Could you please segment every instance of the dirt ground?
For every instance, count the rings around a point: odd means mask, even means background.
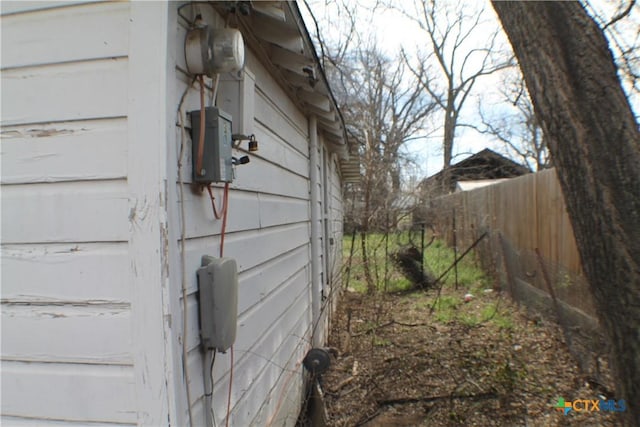
[[[614,390],[604,360],[599,360],[603,375],[598,386],[581,375],[564,342],[562,334],[556,324],[517,306],[505,295],[489,290],[479,292],[468,302],[464,301],[465,290],[444,289],[440,301],[449,301],[448,312],[429,313],[435,297],[435,291],[398,294],[380,294],[373,296],[346,291],[334,316],[330,345],[336,349],[337,356],[322,380],[329,426],[614,426],[620,424],[619,414],[610,412],[570,412],[566,415],[555,407],[560,397],[566,400],[612,398],[610,390]]]

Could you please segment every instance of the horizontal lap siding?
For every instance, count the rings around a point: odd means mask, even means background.
[[[2,108],[3,112],[2,126],[85,120],[100,118],[124,117],[127,112],[127,58],[120,58],[99,59],[83,62],[75,62],[59,64],[52,64],[4,70],[2,74]]]
[[[137,424],[125,423],[114,423],[110,422],[106,423],[100,422],[92,422],[90,425],[83,421],[68,421],[46,420],[35,418],[29,418],[5,416],[3,419],[3,426],[8,427],[125,427],[134,426]]]
[[[344,214],[342,198],[342,189],[337,160],[335,157],[331,163],[331,170],[329,183],[330,187],[329,196],[329,219],[330,223],[329,227],[330,233],[334,243],[330,246],[331,250],[331,264],[332,271],[329,272],[332,282],[332,300],[335,301],[339,292],[335,291],[342,285],[341,275],[342,269],[342,249],[343,227],[343,218]]]
[[[322,342],[327,342],[329,330],[335,310],[341,283],[342,253],[342,217],[343,213],[340,176],[335,153],[324,152],[324,164],[321,169],[326,176],[321,181],[326,185],[326,189],[319,187],[317,191],[321,191],[322,224],[323,246],[322,257],[328,256],[326,262],[322,259],[323,276],[324,282],[323,286],[322,319],[320,325],[316,330]]]
[[[2,121],[1,125],[2,183],[2,425],[39,425],[136,424],[136,413],[131,348],[131,297],[127,282],[129,267],[127,242],[129,233],[127,195],[127,107],[129,5],[124,3],[68,4],[17,2],[2,4]]]
[[[125,3],[112,4],[111,3],[78,5],[72,8],[61,8],[53,10],[34,11],[30,13],[22,13],[2,18],[3,35],[2,48],[2,68],[22,67],[36,64],[47,64],[126,56],[126,47],[128,43],[128,14],[129,6]],[[60,28],[72,29],[76,31],[60,31]],[[80,34],[82,41],[78,40]]]
[[[332,262],[333,270],[331,273],[334,282],[339,284],[341,280],[340,273],[341,269],[342,251],[343,223],[344,210],[342,198],[342,187],[339,172],[339,166],[336,158],[331,162],[330,187],[330,203],[329,208],[330,230],[331,236],[334,240],[334,244],[332,247],[332,254],[333,258]]]
[[[70,363],[111,364],[131,364],[129,350],[131,343],[129,339],[122,339],[129,334],[130,312],[128,304],[118,305],[97,304],[86,306],[51,305],[35,306],[31,303],[23,304],[3,304],[2,314],[3,360],[14,360],[40,362],[49,362],[53,360]]]
[[[125,117],[116,119],[88,120],[14,126],[4,126],[2,132],[2,143],[0,149],[2,156],[2,184],[40,183],[85,180],[106,180],[121,179],[127,176],[126,162],[127,156],[127,122]]]
[[[36,243],[126,241],[128,237],[127,187],[125,179],[116,181],[72,182],[41,184],[27,184],[3,186],[2,197],[3,212],[2,219],[3,243]]]
[[[4,302],[62,303],[66,302],[109,303],[126,303],[130,301],[130,294],[126,281],[128,269],[127,243],[113,243],[69,244],[57,243],[55,244],[3,244],[1,249],[2,263],[2,298]]]
[[[49,363],[39,364],[3,361],[2,371],[3,407],[3,425],[11,424],[4,417],[25,418],[52,421],[59,420],[81,422],[110,422],[128,424],[135,424],[136,417],[135,396],[133,389],[133,375],[131,366],[110,365],[90,365]],[[73,413],[69,412],[68,408],[74,408]]]
[[[309,347],[310,325],[309,290],[310,286],[309,167],[307,120],[251,52],[246,51],[246,64],[255,75],[254,114],[253,131],[259,143],[259,151],[250,154],[250,163],[237,168],[236,177],[230,187],[228,219],[223,255],[237,259],[239,273],[238,331],[235,346],[231,425],[265,425],[276,411],[297,410],[300,404],[281,397],[285,388],[300,397],[302,372],[300,362]],[[183,106],[187,135],[183,165],[185,224],[185,268],[188,279],[188,317],[187,340],[192,412],[195,422],[205,422],[204,379],[209,367],[203,367],[202,353],[199,344],[195,273],[204,254],[218,256],[222,222],[213,217],[211,202],[207,192],[194,192],[191,185],[191,142],[189,136],[190,121],[186,112],[200,109],[199,86],[196,82],[186,95]],[[230,362],[228,352],[217,356],[214,368],[214,388],[212,400],[217,426],[225,422]],[[186,30],[183,22],[177,29],[176,78],[176,98],[181,96],[192,79],[186,75],[182,41]],[[209,8],[201,7],[199,11],[208,22],[218,21]],[[215,184],[213,190],[217,205],[222,201],[222,185]],[[211,95],[212,80],[206,78],[206,101]],[[175,153],[179,153],[181,131],[177,127]],[[236,156],[245,155],[246,141],[242,151],[234,150]],[[189,17],[191,8],[185,7],[182,12]],[[180,244],[178,240],[175,251],[178,255]],[[180,283],[175,281],[174,287],[179,289]],[[180,223],[172,225],[180,230]],[[175,349],[179,358],[181,349]]]

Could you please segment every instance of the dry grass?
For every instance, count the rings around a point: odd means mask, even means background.
[[[354,288],[343,295],[333,326],[329,344],[338,349],[340,355],[324,378],[329,425],[342,426],[612,426],[619,424],[619,415],[614,413],[570,413],[566,416],[553,407],[560,397],[567,399],[598,399],[602,390],[594,390],[586,384],[565,345],[560,330],[556,325],[517,307],[504,296],[492,289],[481,273],[466,266],[465,278],[457,290],[448,282],[430,315],[430,310],[435,301],[435,291],[396,294],[379,292],[368,296]],[[470,291],[474,296],[470,302],[465,302],[464,295]],[[607,388],[614,389],[610,381]]]

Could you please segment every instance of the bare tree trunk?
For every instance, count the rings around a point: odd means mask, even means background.
[[[372,277],[367,245],[367,236],[369,232],[370,224],[370,209],[371,183],[370,179],[366,179],[365,186],[364,207],[362,219],[361,238],[361,245],[364,271],[367,288],[367,293],[372,294],[375,290],[375,284]]]
[[[452,152],[455,135],[456,120],[454,91],[450,87],[448,94],[447,102],[445,111],[443,144],[444,168],[445,170],[451,166],[452,158]]]
[[[447,107],[445,111],[443,147],[444,154],[443,152],[444,161],[442,179],[442,186],[443,194],[448,194],[451,188],[451,184],[452,176],[451,178],[450,168],[452,160],[452,154],[455,135],[456,119],[454,108],[454,101],[451,89],[449,92],[449,98],[447,102]]]
[[[367,294],[373,294],[375,290],[375,283],[372,277],[369,258],[368,254],[367,243],[367,233],[365,230],[361,230],[361,245],[364,271],[365,275],[365,279],[367,287]]]
[[[577,2],[493,2],[494,6],[510,39],[523,71],[537,114],[540,118],[559,176],[584,268],[597,306],[599,318],[611,345],[618,398],[626,400],[628,409],[626,421],[628,425],[640,425],[640,132],[617,75],[613,59],[601,30]]]

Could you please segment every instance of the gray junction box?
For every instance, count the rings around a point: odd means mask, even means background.
[[[235,341],[237,325],[238,286],[237,267],[235,259],[231,258],[215,258],[204,254],[201,262],[201,266],[197,271],[199,294],[200,328],[201,341],[205,350],[216,350],[225,353]]]
[[[205,127],[204,148],[202,164],[202,170],[196,170],[200,133],[201,111],[197,110],[189,112],[191,120],[192,155],[193,179],[195,183],[204,184],[215,182],[233,182],[232,149],[233,144],[232,137],[232,117],[216,107],[205,107]]]

